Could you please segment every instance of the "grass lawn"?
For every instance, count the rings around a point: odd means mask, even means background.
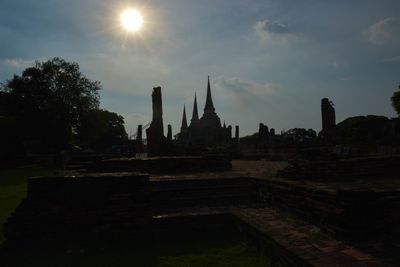
[[[200,235],[188,236],[182,239],[171,237],[167,239],[159,240],[153,236],[145,240],[136,240],[121,242],[112,241],[91,243],[85,241],[66,244],[66,243],[48,246],[38,245],[33,248],[7,252],[0,261],[9,267],[19,266],[42,267],[63,267],[71,266],[78,267],[82,266],[107,267],[133,266],[144,267],[258,267],[266,267],[271,266],[270,259],[259,251],[249,242],[234,234],[226,236],[205,231]]]
[[[0,170],[0,245],[3,241],[3,232],[2,230],[3,224],[7,218],[15,209],[21,201],[26,195],[27,189],[27,181],[29,177],[38,176],[44,176],[56,173],[54,170],[46,170],[33,165],[29,166],[18,167],[2,170]]]

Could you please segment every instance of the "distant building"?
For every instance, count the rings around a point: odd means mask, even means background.
[[[178,141],[180,145],[186,148],[213,146],[227,146],[236,144],[239,138],[232,139],[232,126],[221,125],[221,121],[215,110],[212,98],[209,77],[208,78],[206,102],[204,108],[204,112],[201,118],[199,118],[197,106],[197,97],[195,93],[192,116],[189,126],[186,117],[186,110],[184,106],[182,121],[181,131],[178,135]],[[239,129],[237,125],[236,134],[237,136],[239,133]]]

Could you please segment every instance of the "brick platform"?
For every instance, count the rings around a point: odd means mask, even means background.
[[[189,209],[178,212],[159,215],[158,217],[171,219],[176,218],[193,218],[188,220],[194,220],[195,216],[200,218],[207,216],[231,215],[235,220],[240,230],[257,244],[261,250],[273,257],[275,262],[283,263],[285,266],[348,267],[364,267],[393,266],[384,263],[368,254],[320,232],[318,228],[313,225],[301,220],[285,216],[274,210],[267,208],[225,207],[211,208]]]
[[[328,236],[319,234],[319,229],[312,225],[298,220],[291,220],[284,217],[275,211],[267,208],[256,209],[246,208],[233,208],[231,212],[243,221],[264,235],[266,239],[271,239],[280,246],[312,266],[331,267],[342,267],[349,266],[354,267],[361,266],[365,267],[374,266],[390,266],[383,263],[369,255],[346,244]]]
[[[248,164],[248,168],[237,168],[237,162],[233,162],[233,170],[226,172],[208,172],[185,174],[159,174],[155,176],[135,175],[125,173],[94,175],[87,174],[82,177],[68,177],[32,179],[28,187],[28,196],[8,221],[4,229],[6,238],[17,243],[28,238],[50,238],[53,233],[61,232],[90,233],[86,229],[93,228],[98,229],[93,235],[103,235],[119,229],[121,233],[135,229],[132,233],[143,231],[142,225],[149,225],[148,220],[153,216],[188,210],[195,214],[199,208],[215,210],[218,206],[235,206],[230,212],[258,232],[264,232],[284,248],[289,248],[317,266],[347,266],[345,265],[323,265],[331,262],[337,264],[355,259],[362,265],[347,265],[352,266],[381,266],[376,260],[362,252],[332,238],[313,240],[318,229],[329,233],[336,238],[349,240],[373,254],[396,263],[400,262],[396,257],[399,247],[398,239],[393,238],[389,248],[386,237],[399,235],[400,216],[398,212],[400,203],[400,190],[399,179],[383,178],[379,180],[364,179],[341,181],[300,180],[276,178],[262,168],[263,161],[254,162],[240,161],[242,167]],[[309,222],[306,226],[286,219],[269,208],[276,208],[279,212],[290,214]],[[290,243],[298,244],[291,249]],[[250,174],[259,178],[249,178]],[[319,261],[322,257],[327,261]],[[381,254],[374,252],[381,250]]]

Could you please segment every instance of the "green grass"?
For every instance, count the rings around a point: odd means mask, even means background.
[[[153,239],[119,242],[107,242],[85,243],[79,242],[67,244],[61,244],[49,246],[36,246],[33,248],[15,251],[2,251],[6,253],[2,257],[2,263],[9,267],[17,266],[44,267],[52,267],[56,266],[63,267],[72,266],[77,267],[82,266],[109,267],[129,266],[150,267],[252,267],[270,266],[269,259],[255,248],[251,243],[237,237],[216,235],[205,232],[201,237],[195,234],[193,239],[189,238],[180,239],[172,237],[162,240]]]
[[[15,209],[26,195],[27,189],[27,182],[28,178],[35,176],[44,176],[52,174],[56,171],[52,170],[46,170],[33,165],[28,166],[18,167],[10,169],[0,170],[0,245],[4,240],[2,228],[4,223],[7,218]]]
[[[240,241],[222,246],[210,246],[203,251],[195,253],[188,253],[177,255],[161,255],[158,262],[160,267],[201,267],[205,266],[209,267],[213,266],[224,267],[240,267],[244,266],[249,267],[268,266],[268,259],[262,255],[250,244],[244,241]]]

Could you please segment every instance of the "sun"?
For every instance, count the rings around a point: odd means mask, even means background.
[[[126,9],[121,13],[120,17],[120,21],[122,26],[126,31],[131,32],[136,32],[141,29],[141,28],[143,24],[143,18],[141,14],[137,10],[133,9]]]

